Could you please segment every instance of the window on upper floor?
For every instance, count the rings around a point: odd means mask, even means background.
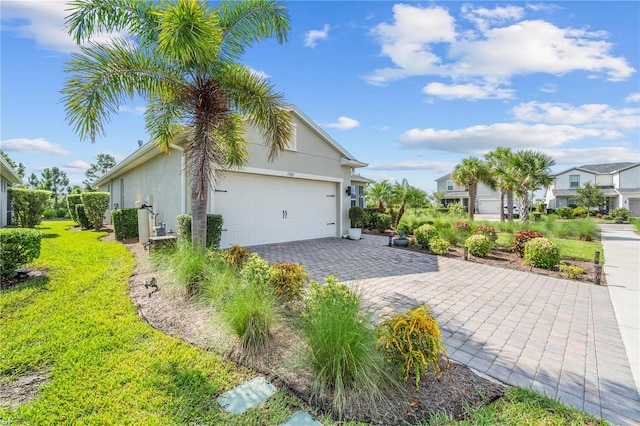
[[[447,180],[446,185],[446,190],[449,191],[453,191],[454,189],[454,185],[452,180]]]
[[[580,175],[570,175],[569,178],[569,183],[570,183],[569,187],[572,188],[579,188],[580,184]]]
[[[286,150],[293,151],[297,151],[297,126],[294,122],[292,125],[293,131],[293,136],[291,141],[289,141],[285,147]]]

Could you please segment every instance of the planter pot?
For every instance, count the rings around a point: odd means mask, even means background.
[[[361,232],[362,232],[361,228],[350,228],[348,232],[349,238],[349,239],[353,240],[357,240],[361,239]]]
[[[394,239],[393,242],[394,245],[401,247],[408,247],[409,243],[409,240],[407,239]]]

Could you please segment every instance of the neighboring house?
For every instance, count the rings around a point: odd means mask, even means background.
[[[235,244],[246,246],[327,237],[339,237],[347,233],[349,227],[348,210],[353,205],[362,205],[361,192],[368,179],[355,175],[354,170],[368,165],[357,160],[296,107],[290,107],[294,125],[294,138],[285,152],[281,153],[274,162],[269,162],[261,133],[248,125],[245,136],[250,143],[247,149],[250,156],[248,163],[239,170],[227,171],[215,186],[210,188],[208,213],[222,214],[224,223],[220,246],[225,248]],[[111,194],[110,208],[140,207],[141,203],[152,204],[156,223],[165,222],[167,231],[176,229],[176,215],[191,212],[189,175],[185,172],[185,161],[181,147],[173,145],[169,156],[162,154],[152,141],[144,145],[96,181],[96,187]]]
[[[0,228],[12,224],[12,213],[9,205],[8,194],[8,187],[22,183],[21,179],[15,171],[1,155],[0,158]]]
[[[451,178],[451,173],[436,179],[437,191],[445,193],[441,203],[445,207],[452,203],[459,203],[468,209],[469,205],[469,197],[468,188],[456,185]],[[486,214],[500,214],[500,195],[498,191],[493,190],[482,182],[478,184],[475,208],[475,213]]]
[[[631,211],[631,215],[636,217],[640,216],[640,163],[626,162],[618,163],[592,164],[572,168],[553,175],[554,179],[552,183],[546,190],[545,201],[548,209],[555,209],[562,206],[576,206],[575,198],[577,194],[577,189],[582,187],[587,181],[600,188],[605,198],[605,203],[602,208],[609,210],[619,207],[625,207]]]

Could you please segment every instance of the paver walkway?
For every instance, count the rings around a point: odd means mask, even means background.
[[[619,425],[640,424],[640,397],[637,392],[611,301],[606,287],[548,277],[388,247],[386,237],[367,235],[360,241],[325,239],[252,247],[254,251],[270,262],[298,262],[306,266],[311,278],[320,281],[330,274],[363,289],[364,296],[381,313],[428,304],[439,322],[450,357],[480,372],[512,385],[529,387]]]

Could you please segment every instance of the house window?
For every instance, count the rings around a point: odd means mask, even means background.
[[[285,147],[286,150],[293,151],[297,151],[297,126],[294,122],[294,124],[292,124],[292,140],[289,141]]]
[[[363,208],[365,207],[363,195],[364,193],[364,186],[352,186],[351,189],[351,206],[358,206]]]
[[[3,179],[1,182],[1,191],[2,193],[7,192],[7,184],[5,180]]]
[[[119,206],[120,208],[124,208],[125,207],[124,200],[124,187],[125,189],[124,182],[124,178],[121,178],[120,181],[120,202]]]
[[[580,176],[578,175],[570,175],[569,178],[570,186],[568,187],[573,188],[579,188],[580,184]]]
[[[451,180],[447,180],[446,185],[446,190],[449,191],[453,191],[454,187],[453,181]]]

